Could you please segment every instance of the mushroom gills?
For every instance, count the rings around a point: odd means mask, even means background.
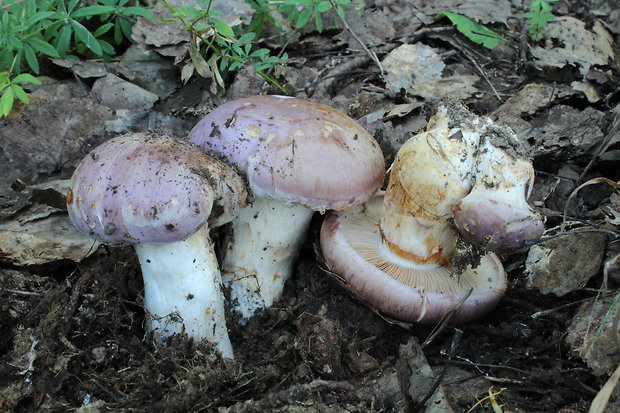
[[[368,262],[372,264],[396,280],[409,287],[442,294],[460,294],[472,288],[474,293],[492,290],[496,288],[498,279],[488,278],[480,281],[477,271],[469,266],[461,275],[449,270],[443,266],[436,264],[419,264],[401,257],[391,252],[382,240],[378,223],[382,213],[382,197],[377,197],[365,203],[363,212],[352,213],[342,212],[344,225],[342,227],[343,234],[355,251]]]
[[[481,257],[478,267],[469,266],[460,274],[450,267],[431,263],[418,264],[393,253],[383,242],[378,224],[383,212],[383,196],[378,196],[347,211],[332,212],[328,215],[321,229],[321,246],[326,263],[354,294],[385,315],[402,321],[424,324],[436,323],[446,314],[456,307],[464,296],[470,294],[452,316],[452,322],[466,322],[480,317],[489,311],[499,302],[506,288],[506,279],[502,264],[494,253],[489,253]]]

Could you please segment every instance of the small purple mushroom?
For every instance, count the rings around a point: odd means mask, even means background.
[[[295,260],[306,233],[313,211],[323,212],[328,209],[343,209],[364,201],[377,192],[383,181],[385,170],[383,154],[374,138],[355,121],[343,113],[327,106],[297,98],[264,95],[244,98],[229,102],[215,109],[198,123],[190,133],[190,141],[204,149],[219,154],[245,172],[254,200],[253,204],[245,208],[233,222],[231,233],[225,248],[222,269],[223,282],[230,286],[235,310],[240,314],[242,322],[258,311],[271,306],[281,295],[285,281],[290,277]]]
[[[73,174],[67,197],[68,212],[73,223],[80,231],[108,243],[133,245],[140,261],[145,289],[144,306],[147,317],[147,328],[160,343],[173,334],[185,334],[197,341],[206,340],[216,345],[223,357],[232,358],[233,352],[226,327],[220,274],[207,224],[220,225],[230,221],[245,204],[246,193],[243,181],[229,165],[209,156],[193,145],[164,136],[137,133],[114,138],[97,147],[84,158]]]

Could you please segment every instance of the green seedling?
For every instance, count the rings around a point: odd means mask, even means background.
[[[533,41],[540,41],[543,37],[546,25],[556,17],[551,13],[552,7],[548,2],[554,2],[558,0],[534,0],[530,5],[530,12],[525,13],[524,17],[529,20],[529,34]]]

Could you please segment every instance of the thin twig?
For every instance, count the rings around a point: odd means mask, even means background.
[[[380,72],[374,71],[347,71],[343,72],[339,72],[330,74],[320,78],[312,82],[304,87],[304,89],[310,88],[326,80],[333,78],[345,76],[358,76],[365,75],[380,74]]]
[[[18,295],[29,296],[43,296],[43,294],[35,292],[17,290],[13,289],[4,288],[0,288],[0,292],[5,292]]]
[[[493,93],[498,100],[498,101],[503,102],[499,94],[490,80],[486,75],[486,74],[478,64],[474,58],[464,49],[462,49],[463,53],[478,71],[483,78],[490,87]]]
[[[351,28],[343,17],[338,12],[336,5],[332,0],[328,0],[345,27],[357,42],[358,42],[368,55],[375,63],[379,68],[382,76],[385,72],[378,58],[374,52],[370,51],[364,43],[356,34]]]
[[[470,288],[466,294],[462,296],[458,303],[455,304],[453,308],[444,315],[433,329],[429,335],[421,345],[420,347],[423,349],[430,344],[439,333],[444,330],[458,309],[460,308],[473,292],[473,288]]]
[[[579,229],[561,232],[550,236],[544,237],[534,240],[529,240],[525,242],[525,246],[529,247],[530,246],[538,244],[558,238],[563,236],[589,232],[609,234],[615,238],[620,238],[620,233],[615,231],[603,229],[590,228],[588,229]]]
[[[540,317],[557,311],[562,310],[581,303],[595,299],[597,297],[591,297],[587,298],[568,303],[560,306],[545,310],[536,312],[530,315],[531,318],[535,319]]]
[[[441,372],[437,376],[431,388],[430,388],[425,396],[419,403],[420,406],[425,406],[426,404],[435,393],[437,389],[443,380],[451,364],[452,359],[457,348],[463,335],[463,331],[455,327],[452,341],[448,355],[448,359],[443,367]]]

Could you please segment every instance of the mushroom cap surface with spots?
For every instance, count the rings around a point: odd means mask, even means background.
[[[300,204],[314,210],[341,209],[366,200],[380,188],[385,174],[385,162],[379,146],[372,136],[355,121],[342,112],[321,104],[298,98],[269,95],[259,95],[228,102],[216,108],[198,123],[190,132],[189,140],[204,149],[219,154],[246,173],[249,185],[255,196],[275,199],[286,204]]]
[[[207,155],[190,143],[163,136],[135,133],[113,138],[94,149],[78,166],[72,178],[67,200],[69,216],[76,227],[82,232],[105,242],[117,244],[140,244],[152,242],[170,242],[184,240],[206,224],[210,216],[214,202],[240,209],[245,203],[245,193],[242,180],[230,171],[228,165]],[[224,201],[221,186],[217,182],[221,179],[228,179],[229,198]],[[235,215],[230,213],[229,221]]]

